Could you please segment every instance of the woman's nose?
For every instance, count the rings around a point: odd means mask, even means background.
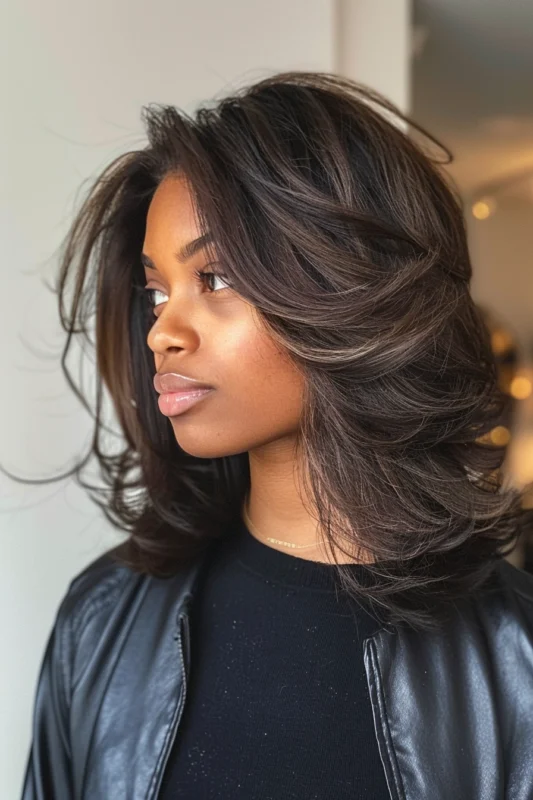
[[[147,340],[148,347],[152,350],[154,354],[159,354],[163,355],[169,352],[174,352],[191,347],[195,347],[194,343],[197,336],[190,324],[183,322],[184,316],[179,317],[177,313],[170,313],[168,305],[159,316],[155,318],[154,322],[148,333]]]

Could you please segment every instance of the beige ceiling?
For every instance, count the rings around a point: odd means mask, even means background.
[[[451,149],[454,155],[454,162],[449,169],[462,192],[468,194],[496,187],[503,181],[511,188],[514,176],[533,175],[533,0],[414,0],[415,54],[413,60],[413,79],[412,116]],[[531,186],[522,180],[519,186]]]

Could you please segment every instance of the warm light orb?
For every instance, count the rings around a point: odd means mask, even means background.
[[[484,197],[473,203],[472,208],[472,214],[476,219],[483,220],[489,217],[494,211],[497,205],[493,197]]]
[[[509,391],[513,398],[521,400],[528,398],[532,391],[532,384],[530,378],[523,376],[516,376],[511,382]]]
[[[474,204],[472,208],[472,212],[474,217],[481,220],[487,218],[490,214],[490,210],[486,203],[479,201]]]
[[[502,328],[498,328],[493,331],[491,335],[491,344],[493,352],[497,355],[501,355],[511,348],[514,342],[512,335],[506,330]]]
[[[511,436],[510,431],[504,426],[496,426],[490,433],[490,438],[493,443],[500,446],[508,444],[510,440]]]

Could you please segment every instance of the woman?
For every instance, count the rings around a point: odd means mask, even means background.
[[[486,328],[469,292],[471,270],[460,203],[429,156],[389,116],[407,121],[394,106],[369,90],[335,74],[292,72],[271,76],[189,116],[169,106],[145,108],[148,145],[115,160],[95,182],[66,239],[58,287],[61,318],[69,335],[87,335],[94,307],[98,374],[109,393],[126,442],[121,452],[104,452],[102,383],[98,383],[93,449],[107,486],[93,494],[110,520],[129,536],[74,577],[61,603],[43,660],[35,701],[33,739],[24,782],[23,800],[38,798],[375,798],[529,798],[533,797],[533,577],[505,561],[520,532],[520,495],[502,485],[504,449],[481,440],[506,411]]]

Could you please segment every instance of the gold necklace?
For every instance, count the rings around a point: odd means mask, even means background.
[[[321,543],[325,541],[323,539],[314,544],[304,545],[297,545],[293,543],[289,542],[285,542],[271,537],[265,537],[268,541],[279,544],[289,547],[293,549],[303,549],[309,547],[316,547],[316,545]],[[264,539],[262,536],[253,525],[245,509],[244,505],[242,510],[245,523],[258,535],[260,539]]]

